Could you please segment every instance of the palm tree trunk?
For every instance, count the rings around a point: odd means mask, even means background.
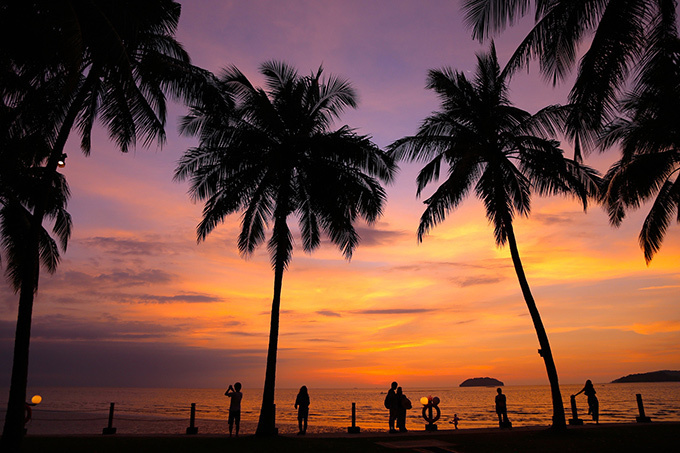
[[[269,342],[267,358],[265,379],[261,410],[258,425],[256,431],[256,435],[261,436],[270,436],[278,434],[275,424],[275,388],[279,325],[280,309],[280,300],[283,276],[285,265],[280,254],[277,254],[277,258],[275,266],[274,293],[271,311]]]
[[[563,402],[559,386],[558,377],[547,334],[546,332],[526,278],[520,258],[512,224],[508,222],[507,229],[508,241],[514,266],[524,298],[528,308],[538,337],[540,348],[539,353],[544,360],[548,376],[551,389],[553,408],[553,428],[562,429],[566,429],[566,421]]]
[[[25,263],[20,291],[20,295],[17,324],[16,329],[13,362],[9,398],[1,442],[4,451],[11,452],[19,452],[24,433],[24,422],[28,373],[30,337],[35,281],[38,277],[39,268],[37,242],[31,240],[31,246],[29,262]]]
[[[31,221],[31,229],[28,240],[27,254],[22,272],[22,281],[20,290],[18,314],[10,389],[7,410],[0,444],[4,451],[19,451],[24,433],[24,419],[28,373],[31,327],[34,298],[38,288],[40,262],[39,255],[39,239],[46,208],[46,191],[42,190],[43,196],[37,198]],[[62,125],[45,167],[45,184],[49,185],[49,178],[56,172],[57,164],[63,153],[67,139],[74,124],[78,113],[87,93],[86,87],[83,86],[72,103]]]

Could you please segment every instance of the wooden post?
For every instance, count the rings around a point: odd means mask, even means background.
[[[651,422],[651,418],[646,416],[645,415],[643,403],[641,394],[636,394],[637,404],[639,412],[639,416],[635,418],[638,423],[647,423]]]
[[[111,402],[110,405],[108,421],[108,425],[105,429],[104,427],[102,434],[105,435],[115,434],[117,429],[113,427],[113,421],[114,409],[115,403]]]
[[[360,427],[356,426],[356,404],[354,401],[352,404],[352,426],[348,427],[348,433],[352,433],[357,434],[355,433],[360,433]]]
[[[572,417],[569,421],[569,425],[583,425],[583,420],[579,419],[578,416],[575,395],[571,395],[570,398]]]
[[[190,421],[190,425],[186,430],[186,434],[189,435],[194,435],[198,433],[198,429],[195,425],[195,417],[196,403],[192,403],[191,406]]]

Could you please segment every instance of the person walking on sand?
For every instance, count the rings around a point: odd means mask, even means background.
[[[457,414],[454,414],[453,421],[454,427],[457,431],[458,427],[458,424],[460,419],[459,418]]]
[[[588,408],[588,414],[592,415],[592,419],[599,425],[599,402],[596,396],[596,392],[593,385],[591,380],[587,380],[585,384],[584,388],[577,393],[571,396],[576,396],[583,393],[587,396]]]
[[[298,435],[305,435],[307,429],[308,419],[310,400],[307,387],[303,385],[300,389],[295,402],[295,407],[298,411],[298,421],[299,431]]]
[[[237,438],[239,434],[240,422],[241,402],[243,395],[241,391],[242,386],[240,382],[236,382],[232,387],[231,383],[225,393],[226,396],[230,397],[230,402],[228,422],[229,428],[229,435],[231,438],[234,425],[235,423],[235,434]]]
[[[407,432],[406,424],[406,420],[407,410],[412,408],[412,404],[410,400],[404,395],[401,387],[398,387],[396,393],[396,398],[398,403],[397,410],[397,417],[396,422],[399,432]]]
[[[396,394],[396,390],[399,384],[396,381],[391,383],[391,388],[389,389],[385,398],[384,404],[385,408],[389,410],[389,432],[392,433],[398,432],[395,429],[395,423],[397,419],[398,409],[398,403]]]
[[[505,427],[509,427],[510,423],[507,415],[507,411],[506,396],[502,392],[502,388],[497,388],[497,394],[495,398],[495,409],[498,416],[499,422],[499,427],[503,428]]]

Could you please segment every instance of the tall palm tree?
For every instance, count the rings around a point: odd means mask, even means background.
[[[674,22],[656,28],[662,35],[655,39],[659,44],[633,89],[621,104],[622,116],[608,125],[603,136],[603,144],[605,148],[618,144],[622,152],[622,158],[612,166],[604,178],[603,200],[608,209],[611,223],[620,227],[627,210],[639,208],[643,203],[651,201],[650,210],[643,224],[639,237],[639,242],[648,265],[661,246],[664,237],[673,219],[680,223],[680,130],[677,109],[680,104],[680,42]]]
[[[546,332],[523,269],[513,227],[515,215],[529,216],[532,191],[541,195],[560,194],[577,196],[586,208],[588,198],[597,191],[598,178],[595,171],[564,158],[558,142],[549,138],[555,134],[556,125],[565,113],[559,106],[550,106],[533,115],[511,105],[507,96],[508,78],[500,69],[493,43],[488,54],[479,55],[474,79],[469,80],[464,73],[447,68],[429,71],[427,87],[438,93],[442,108],[425,119],[415,136],[405,137],[390,145],[389,150],[397,160],[427,161],[417,177],[417,196],[430,183],[438,180],[443,166],[448,167],[446,179],[425,202],[426,208],[421,217],[418,232],[418,241],[433,227],[439,223],[472,192],[484,203],[487,217],[494,227],[495,243],[500,246],[508,245],[521,289],[535,328],[550,384],[553,404],[553,427],[566,427],[564,411],[555,364]]]
[[[65,251],[71,231],[71,217],[65,209],[70,193],[64,176],[56,171],[47,175],[41,164],[51,150],[40,123],[29,123],[27,112],[18,113],[18,109],[3,104],[0,119],[0,198],[0,262],[5,268],[5,274],[15,292],[20,292],[20,305],[26,306],[27,297],[32,297],[35,288],[25,286],[36,283],[40,265],[50,273],[54,273],[60,260],[59,245]],[[12,408],[9,404],[5,424],[8,434],[2,441],[2,447],[7,447],[7,451],[18,450],[18,442],[23,431],[26,376],[27,368],[13,366],[10,397],[23,390],[18,423],[21,434],[12,429]],[[23,326],[18,322],[14,353],[15,360],[24,358],[29,348],[30,330],[27,335],[20,335]],[[42,225],[36,225],[33,213],[38,202],[43,204],[44,218],[50,220],[56,241]],[[22,315],[30,314],[31,305],[22,311]],[[34,120],[46,118],[40,114]],[[20,437],[12,438],[12,431]]]
[[[90,153],[92,127],[98,120],[108,129],[110,137],[124,153],[140,139],[144,145],[164,141],[164,127],[166,112],[166,93],[191,99],[205,80],[205,72],[191,66],[188,55],[174,37],[180,14],[180,5],[172,0],[149,0],[142,2],[131,0],[91,0],[86,2],[74,0],[27,0],[20,2],[1,0],[0,5],[0,28],[3,34],[12,38],[4,41],[0,55],[0,74],[3,84],[3,93],[19,110],[52,112],[44,138],[51,148],[39,164],[41,177],[36,182],[36,197],[31,207],[31,217],[23,266],[10,393],[2,440],[2,445],[17,451],[23,435],[23,416],[27,380],[32,308],[39,277],[38,268],[43,219],[49,215],[48,187],[56,180],[56,170],[67,140],[74,128],[80,133],[82,151]],[[41,99],[35,93],[51,90],[52,96]],[[17,116],[16,124],[23,125],[22,115]],[[27,90],[21,80],[30,80]]]
[[[527,64],[533,57],[538,58],[543,74],[554,83],[564,79],[573,67],[582,44],[587,43],[588,47],[578,65],[578,74],[569,96],[570,103],[576,106],[567,119],[568,135],[574,142],[576,159],[596,144],[597,134],[615,115],[617,98],[625,88],[630,75],[642,71],[649,60],[648,56],[658,44],[659,34],[654,31],[659,24],[675,24],[677,0],[466,0],[463,7],[468,22],[473,30],[473,36],[481,40],[504,28],[529,12],[533,4],[535,14],[535,25],[520,45],[506,67],[507,71],[513,71]]]
[[[183,133],[201,137],[199,146],[186,152],[177,165],[176,180],[190,179],[190,195],[195,200],[205,201],[202,220],[197,228],[198,242],[202,240],[231,213],[242,212],[241,229],[238,239],[238,248],[242,255],[250,255],[264,240],[270,226],[271,232],[267,244],[274,273],[274,289],[264,389],[257,435],[276,434],[274,406],[279,317],[283,275],[292,258],[294,242],[289,220],[298,219],[303,251],[311,252],[318,247],[324,233],[349,260],[360,239],[353,224],[360,217],[371,223],[381,215],[386,196],[380,182],[392,181],[395,168],[392,160],[365,136],[360,136],[346,126],[332,130],[333,123],[347,107],[356,107],[356,94],[348,81],[332,76],[322,78],[322,68],[308,76],[300,76],[293,67],[281,62],[272,61],[262,64],[260,71],[266,80],[266,90],[255,86],[235,67],[227,68],[220,80],[222,94],[195,107],[183,124]]]

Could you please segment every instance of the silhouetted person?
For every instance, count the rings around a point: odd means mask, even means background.
[[[238,437],[240,426],[240,418],[241,402],[243,395],[241,391],[241,382],[236,382],[232,387],[231,383],[225,393],[226,396],[230,397],[230,402],[228,422],[229,426],[229,434],[231,438],[234,425],[236,426],[235,435]]]
[[[306,386],[302,386],[296,398],[295,404],[295,408],[298,409],[298,419],[299,431],[298,435],[304,435],[307,429],[308,419],[310,400],[307,387]]]
[[[592,415],[592,419],[599,425],[599,402],[596,396],[596,392],[592,383],[591,380],[587,380],[585,384],[584,388],[574,395],[572,396],[576,396],[583,393],[587,396],[588,408],[588,414]]]
[[[396,432],[395,427],[395,423],[397,419],[398,411],[398,402],[396,394],[398,384],[396,381],[391,383],[391,387],[386,396],[384,402],[385,408],[389,410],[389,432],[392,433]]]
[[[411,409],[412,405],[411,401],[404,395],[401,387],[398,387],[396,393],[396,398],[398,403],[397,408],[397,417],[396,422],[399,432],[406,432],[406,414],[408,409]]]
[[[498,416],[499,421],[499,425],[501,428],[509,426],[509,422],[507,414],[507,410],[506,397],[502,392],[502,388],[497,388],[497,394],[495,398],[495,406],[496,412]]]
[[[457,414],[454,414],[453,420],[454,428],[457,429],[458,429],[458,423],[460,419],[459,418]]]

